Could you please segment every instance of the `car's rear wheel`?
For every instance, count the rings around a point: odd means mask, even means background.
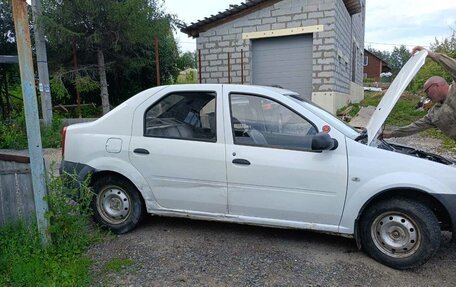
[[[135,228],[139,221],[140,221],[145,209],[140,193],[134,185],[127,180],[119,177],[111,176],[105,176],[107,177],[102,177],[95,181],[93,185],[94,192],[96,193],[92,202],[92,206],[94,213],[94,218],[96,222],[103,226],[108,228],[117,234],[123,234]]]
[[[398,269],[407,269],[419,266],[429,260],[439,248],[441,239],[441,233],[439,223],[433,212],[426,206],[416,201],[403,198],[399,198],[379,202],[370,207],[363,213],[360,223],[360,233],[362,245],[365,251],[372,257],[378,261],[388,266]]]

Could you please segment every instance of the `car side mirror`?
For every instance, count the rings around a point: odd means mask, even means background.
[[[338,145],[338,141],[337,140],[332,138],[329,134],[321,132],[313,136],[311,144],[311,150],[314,151],[333,150],[337,149]]]

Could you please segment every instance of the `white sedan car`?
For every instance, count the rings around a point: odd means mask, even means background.
[[[398,76],[378,107],[366,129],[358,132],[329,113],[290,91],[270,87],[239,85],[191,85],[161,86],[141,92],[95,122],[73,125],[64,130],[64,158],[62,169],[67,172],[76,171],[81,181],[91,173],[91,183],[96,194],[93,203],[95,220],[117,233],[127,233],[136,226],[145,212],[155,215],[182,217],[288,228],[308,229],[352,237],[371,256],[386,265],[400,269],[416,267],[427,261],[440,248],[441,230],[456,231],[456,162],[432,154],[376,139],[381,126],[400,95],[424,62],[426,55],[424,51],[412,58]]]

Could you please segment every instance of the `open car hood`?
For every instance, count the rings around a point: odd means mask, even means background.
[[[411,57],[401,70],[383,97],[372,116],[366,127],[368,138],[367,145],[371,144],[373,140],[377,138],[380,132],[381,127],[404,91],[420,69],[425,64],[425,60],[428,53],[426,50],[423,50]]]

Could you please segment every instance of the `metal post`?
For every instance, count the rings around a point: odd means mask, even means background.
[[[50,88],[47,56],[46,49],[46,44],[42,25],[38,23],[41,16],[41,5],[40,0],[31,0],[32,6],[34,29],[35,43],[37,63],[38,72],[39,80],[39,88],[41,96],[41,100],[42,114],[44,122],[46,126],[50,126],[52,122],[53,115],[52,114],[52,104]]]
[[[76,44],[74,38],[72,42],[73,54],[73,63],[75,71],[75,87],[77,98],[77,106],[78,114],[79,118],[82,118],[81,111],[81,101],[80,94],[78,88],[77,83],[79,76],[78,66],[77,61],[77,57]]]
[[[230,58],[230,54],[228,51],[228,57],[227,55],[228,63],[228,82],[230,85],[231,81],[231,71]]]
[[[48,231],[48,223],[45,218],[45,214],[48,210],[48,205],[44,198],[47,193],[46,179],[41,141],[38,112],[38,107],[35,88],[33,64],[27,8],[27,4],[25,0],[13,0],[12,3],[15,28],[21,80],[21,84],[24,102],[24,107],[30,160],[36,213],[38,229],[42,237],[43,244],[47,245],[50,241]]]
[[[241,51],[241,84],[244,84],[244,52],[242,48]]]
[[[198,66],[199,80],[200,85],[202,82],[202,66],[201,53],[201,49],[198,49],[198,62],[199,68]]]
[[[159,55],[159,47],[158,36],[155,36],[155,49],[156,67],[156,72],[157,82],[157,86],[160,86],[160,72]]]

